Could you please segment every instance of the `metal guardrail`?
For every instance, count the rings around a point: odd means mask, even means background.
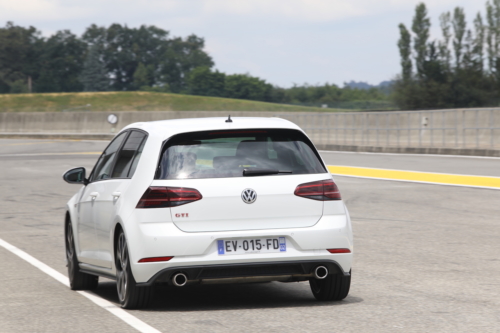
[[[500,108],[490,108],[488,109],[472,109],[417,111],[362,112],[342,113],[306,114],[283,113],[278,116],[294,122],[304,129],[316,144],[327,144],[365,146],[396,147],[467,148],[500,149]]]

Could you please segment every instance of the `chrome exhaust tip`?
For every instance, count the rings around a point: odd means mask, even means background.
[[[328,269],[324,266],[319,266],[315,268],[314,273],[314,277],[317,279],[325,279],[328,275]]]
[[[173,284],[178,287],[182,287],[182,286],[186,285],[186,284],[188,280],[186,275],[182,273],[178,273],[174,275],[172,279]]]

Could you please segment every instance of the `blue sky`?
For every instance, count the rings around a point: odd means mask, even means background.
[[[58,30],[68,29],[79,35],[92,23],[107,26],[113,23],[126,24],[131,27],[137,27],[143,24],[157,26],[169,31],[172,36],[186,36],[192,33],[205,38],[206,49],[213,58],[218,70],[228,73],[247,73],[260,77],[273,84],[288,87],[294,84],[321,84],[328,82],[342,86],[344,82],[352,80],[375,84],[392,78],[400,72],[399,57],[397,45],[399,23],[405,23],[409,28],[417,1],[402,0],[167,0],[13,0],[0,0],[0,24],[4,25],[8,21],[25,26],[33,25],[47,36]],[[445,11],[450,11],[457,6],[464,7],[470,28],[473,17],[480,11],[484,14],[485,0],[435,0],[426,2],[432,21],[432,39],[440,38],[438,16]]]

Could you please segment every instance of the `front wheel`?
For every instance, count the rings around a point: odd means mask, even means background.
[[[98,276],[93,275],[84,273],[80,271],[78,260],[76,253],[72,226],[71,222],[66,223],[65,238],[65,244],[68,274],[70,285],[71,290],[89,290],[96,289],[98,285]]]
[[[122,230],[120,232],[116,249],[116,260],[115,264],[117,277],[116,281],[118,296],[122,308],[131,309],[137,309],[146,307],[150,300],[152,292],[152,287],[138,287],[136,282],[131,272],[129,254],[125,235]]]
[[[324,301],[328,301],[341,300],[347,297],[350,289],[351,279],[351,273],[347,276],[340,274],[335,274],[333,275],[329,275],[323,279],[313,279],[309,280],[311,290],[314,296],[317,300]]]

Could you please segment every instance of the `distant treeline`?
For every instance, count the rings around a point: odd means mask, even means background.
[[[225,74],[214,69],[214,61],[204,50],[204,39],[193,34],[185,38],[171,37],[169,32],[154,26],[143,26],[135,28],[114,24],[106,28],[92,25],[79,37],[68,30],[59,31],[47,38],[42,37],[40,32],[34,27],[25,28],[8,22],[4,28],[0,28],[0,93],[58,92],[101,91],[126,91],[141,90],[223,97],[302,105],[354,108],[392,108],[387,91],[376,88],[366,89],[354,89],[347,86],[342,88],[333,84],[315,85],[296,85],[291,88],[282,88],[268,83],[263,79],[245,74]]]
[[[402,72],[395,84],[392,97],[399,107],[405,109],[416,109],[439,108],[498,106],[500,101],[500,0],[494,0],[486,2],[486,14],[484,18],[479,12],[473,20],[473,28],[468,30],[464,8],[456,7],[453,12],[446,12],[440,15],[440,26],[443,37],[439,40],[430,40],[430,30],[431,24],[425,4],[421,3],[417,5],[410,31],[404,24],[399,24],[400,36],[398,43],[401,59]]]

